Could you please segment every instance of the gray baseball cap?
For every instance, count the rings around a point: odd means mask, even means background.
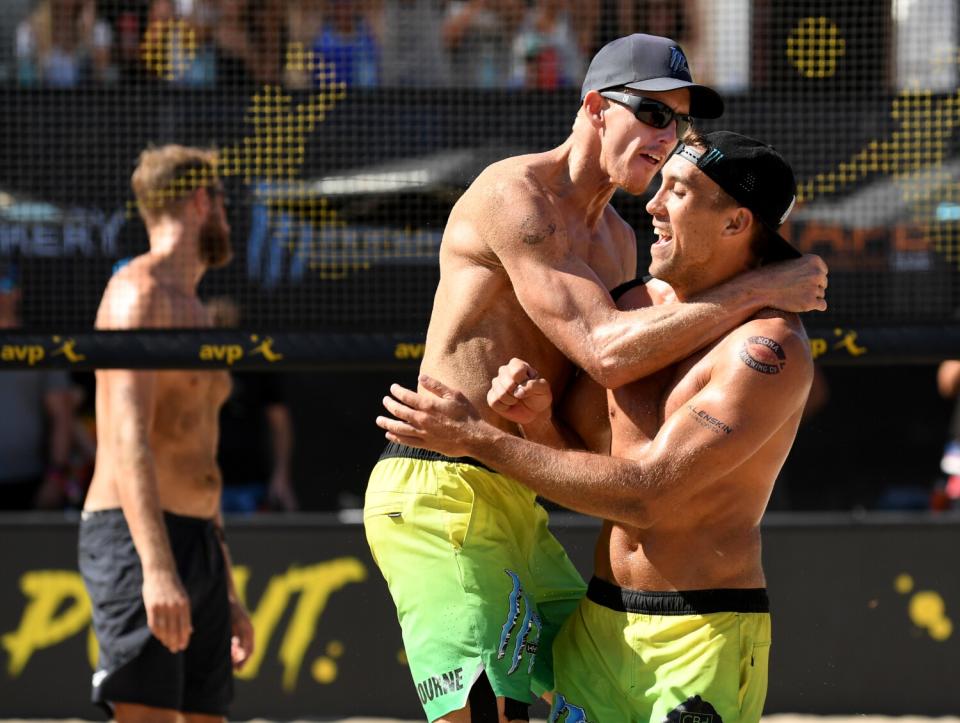
[[[690,115],[701,118],[716,118],[723,114],[724,104],[720,95],[709,87],[694,83],[685,54],[678,43],[668,38],[643,34],[632,34],[612,41],[600,49],[591,61],[582,86],[581,101],[590,90],[605,90],[620,86],[642,91],[666,91],[687,87],[690,94]]]

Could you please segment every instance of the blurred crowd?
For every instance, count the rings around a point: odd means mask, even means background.
[[[669,2],[662,0],[6,0],[0,33],[8,38],[7,57],[0,57],[0,80],[26,86],[63,87],[157,80],[181,85],[207,87],[226,82],[282,83],[292,88],[306,88],[335,79],[350,86],[522,88],[549,89],[579,86],[588,60],[601,45],[619,35],[639,31],[675,38],[691,53],[696,0]]]

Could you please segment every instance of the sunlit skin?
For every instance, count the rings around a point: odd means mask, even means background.
[[[635,194],[643,193],[677,143],[675,122],[660,130],[641,122],[629,108],[590,90],[584,98],[566,142],[546,152],[508,158],[487,167],[454,205],[444,232],[439,255],[440,275],[420,370],[462,392],[488,423],[513,436],[524,419],[523,405],[494,409],[485,403],[491,380],[512,356],[527,360],[558,398],[564,393],[577,367],[606,388],[615,388],[676,362],[726,332],[766,305],[798,310],[826,309],[819,287],[826,284],[826,266],[813,256],[742,277],[681,304],[619,311],[608,291],[636,276],[636,234],[609,203],[618,187]],[[688,90],[646,94],[685,114],[689,105]],[[469,708],[442,717],[446,721],[470,721]]]
[[[525,483],[541,495],[564,506],[606,519],[596,552],[595,574],[625,588],[655,591],[765,587],[760,555],[760,521],[778,472],[792,444],[814,372],[805,333],[796,315],[767,309],[760,312],[712,344],[645,377],[608,392],[583,375],[570,390],[559,411],[584,445],[598,454],[552,449],[559,441],[552,433],[550,388],[519,358],[500,369],[490,393],[502,403],[509,390],[539,412],[523,426],[527,439],[518,439],[482,422],[481,415],[455,390],[430,377],[421,376],[419,395],[394,384],[383,404],[398,419],[378,418],[388,438],[454,455],[467,455]],[[630,291],[619,300],[623,309],[650,306],[672,307],[724,281],[747,274],[756,263],[750,246],[758,222],[750,211],[739,206],[687,160],[675,157],[664,168],[662,185],[648,205],[657,235],[650,271],[662,277]],[[757,360],[775,371],[759,371],[745,361]]]
[[[643,193],[662,166],[667,154],[672,151],[677,142],[675,120],[663,129],[656,129],[637,120],[629,108],[611,100],[604,99],[605,145],[600,157],[600,166],[606,173],[610,184],[623,189],[635,196]],[[685,115],[689,113],[689,92],[681,89],[663,92],[644,92],[625,90],[624,92],[663,102],[677,112]]]
[[[650,248],[651,262],[649,273],[656,278],[669,283],[680,298],[687,298],[716,284],[714,280],[728,278],[752,265],[749,245],[723,242],[739,232],[748,212],[732,203],[732,199],[721,193],[715,183],[683,158],[673,157],[665,165],[659,190],[645,207],[651,217],[656,240]]]
[[[142,599],[151,633],[174,654],[187,649],[193,630],[189,598],[177,572],[162,512],[220,521],[221,478],[216,462],[219,410],[229,393],[230,383],[227,372],[100,370],[97,375],[96,407],[98,444],[94,475],[83,507],[87,511],[122,508],[141,563],[143,575]],[[231,257],[230,230],[220,189],[199,188],[178,205],[176,214],[163,213],[147,224],[151,248],[115,273],[107,285],[96,316],[96,329],[201,328],[211,326],[196,288],[207,269],[225,264]],[[248,615],[234,589],[228,551],[225,546],[233,639],[230,653],[237,668],[248,659],[253,649],[253,630]],[[129,703],[116,703],[115,716],[120,723],[183,720],[177,712]],[[217,721],[219,717],[189,714],[187,721]]]

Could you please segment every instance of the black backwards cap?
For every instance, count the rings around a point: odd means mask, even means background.
[[[666,91],[687,87],[690,94],[690,115],[701,118],[716,118],[723,114],[724,104],[719,94],[710,87],[694,84],[685,54],[678,43],[668,38],[643,34],[632,34],[612,41],[601,48],[591,61],[582,86],[581,101],[590,90],[605,90],[622,87],[643,91]]]
[[[766,261],[777,261],[802,257],[801,253],[777,232],[793,209],[796,199],[796,183],[791,167],[774,148],[755,139],[728,131],[717,131],[704,136],[707,146],[705,151],[679,143],[673,153],[689,161],[715,182],[741,205],[749,209],[770,231],[775,243],[766,256]]]

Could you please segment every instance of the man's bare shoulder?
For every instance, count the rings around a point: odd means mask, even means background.
[[[759,379],[776,376],[805,390],[812,379],[813,363],[808,339],[802,323],[796,314],[766,308],[729,333],[720,346],[722,353],[720,363],[726,365],[739,375]]]
[[[510,221],[522,218],[531,211],[538,214],[547,213],[553,211],[553,203],[537,172],[536,156],[513,156],[487,166],[462,197],[472,209],[493,215],[493,221],[505,220]]]
[[[525,157],[515,157],[493,164],[486,168],[461,197],[452,210],[444,235],[445,250],[470,254],[491,252],[496,257],[515,249],[562,246],[566,236],[554,201]]]
[[[161,328],[173,326],[174,300],[170,289],[158,281],[150,262],[142,256],[135,259],[114,274],[109,281],[105,290],[99,307],[95,327],[101,329],[114,329]]]
[[[652,277],[643,282],[638,279],[637,284],[622,294],[616,300],[619,310],[628,311],[663,304],[670,303],[676,300],[675,293],[668,283]]]

